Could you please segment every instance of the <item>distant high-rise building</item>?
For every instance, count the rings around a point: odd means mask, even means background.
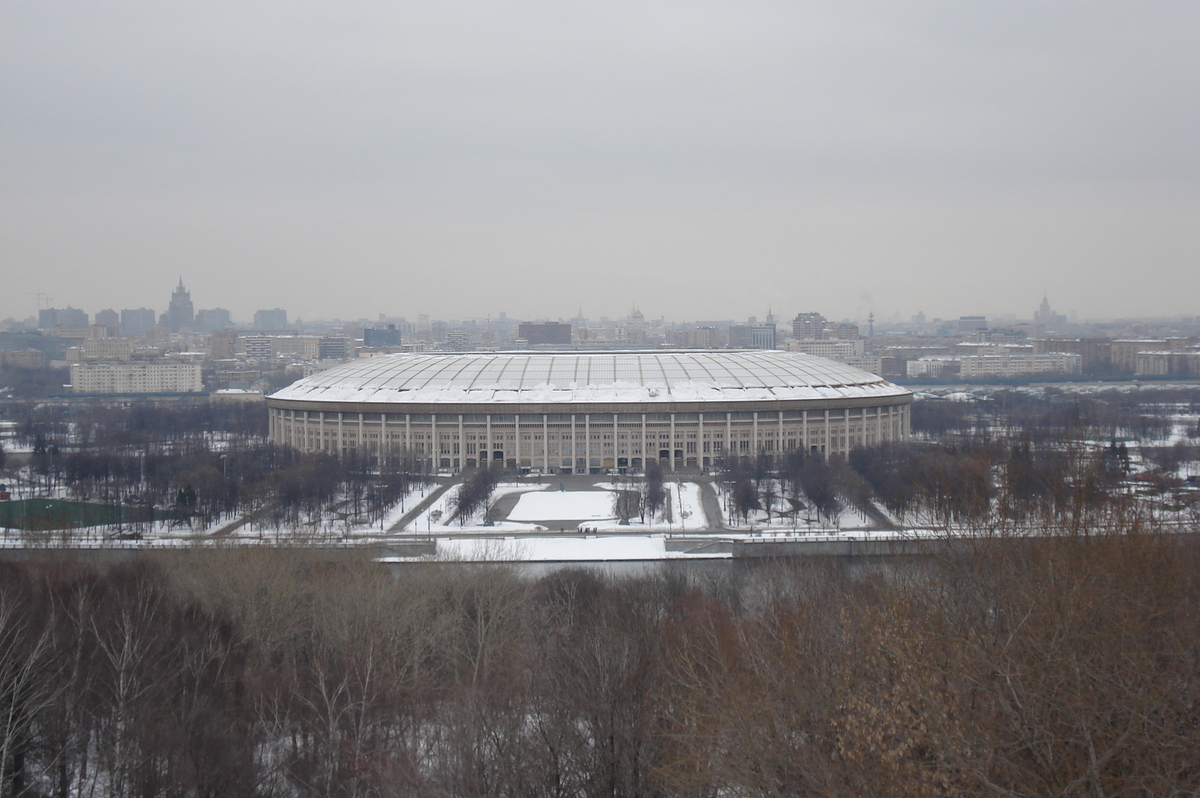
[[[753,349],[777,349],[777,329],[774,324],[756,323],[743,325],[732,325],[729,329],[729,337],[728,342],[730,348]]]
[[[401,335],[400,331],[395,324],[387,324],[386,329],[378,329],[368,328],[364,329],[364,346],[369,348],[399,346],[401,342]]]
[[[957,323],[958,331],[960,334],[978,331],[986,331],[988,328],[987,318],[984,316],[961,316]]]
[[[777,330],[774,323],[761,323],[752,326],[752,346],[756,349],[776,349],[776,342]]]
[[[151,309],[140,308],[136,309],[122,309],[120,326],[122,335],[144,335],[147,330],[155,325],[155,312]]]
[[[793,337],[802,340],[819,340],[825,337],[826,318],[821,314],[816,312],[798,313],[793,321],[792,328]]]
[[[209,354],[211,359],[229,359],[234,357],[236,352],[236,332],[232,330],[219,330],[213,332],[209,339]]]
[[[287,313],[285,309],[276,308],[259,310],[255,312],[253,325],[255,329],[266,330],[278,330],[287,328]]]
[[[251,360],[267,360],[273,357],[272,339],[268,336],[262,335],[252,335],[244,337],[243,342],[246,357]]]
[[[38,328],[48,329],[56,326],[70,326],[85,327],[89,325],[88,314],[82,310],[68,306],[66,309],[50,308],[39,310]]]
[[[67,362],[98,361],[131,362],[135,344],[134,339],[117,337],[106,337],[85,339],[81,340],[78,346],[67,349]]]
[[[1039,310],[1035,311],[1033,320],[1035,325],[1045,327],[1056,328],[1060,328],[1066,325],[1067,319],[1065,315],[1055,313],[1048,302],[1048,298],[1045,294]]]
[[[166,326],[174,333],[184,329],[191,329],[194,323],[194,311],[189,291],[185,288],[181,277],[178,286],[174,289],[168,309],[165,315]]]
[[[715,327],[709,326],[692,328],[684,331],[683,336],[682,345],[687,347],[698,348],[715,348],[719,345],[720,337],[720,331]]]
[[[320,359],[346,360],[354,357],[354,347],[353,340],[344,336],[331,336],[320,338],[318,350]]]
[[[231,316],[228,310],[221,308],[199,310],[196,314],[195,321],[197,329],[203,332],[212,332],[226,329],[232,326]]]
[[[518,335],[532,345],[570,345],[572,341],[572,327],[569,323],[551,322],[538,323],[530,322],[524,322],[519,325]]]
[[[846,322],[842,322],[831,326],[827,331],[826,337],[830,337],[828,333],[832,333],[832,337],[838,340],[856,340],[860,338],[859,327],[855,324]]]
[[[748,349],[753,348],[753,327],[746,325],[730,325],[728,332],[728,347],[738,349]]]
[[[109,309],[99,311],[95,315],[95,325],[99,326],[114,327],[119,327],[120,323],[120,317],[115,310]]]

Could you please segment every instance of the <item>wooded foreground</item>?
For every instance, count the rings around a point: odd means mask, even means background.
[[[111,566],[84,565],[65,556],[2,568],[0,586],[0,725],[5,795],[217,796],[1046,796],[1191,795],[1200,789],[1200,597],[1196,543],[1182,537],[1131,533],[979,543],[974,551],[870,566],[794,562],[704,570],[668,566],[652,576],[616,579],[577,569],[534,580],[509,567],[454,564],[403,567],[396,575],[367,560],[333,563],[288,550],[187,552]]]

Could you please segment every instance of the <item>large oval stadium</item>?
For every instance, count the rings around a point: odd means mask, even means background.
[[[709,467],[723,457],[779,456],[795,449],[824,454],[844,453],[855,446],[908,438],[911,392],[872,374],[816,356],[780,351],[659,351],[651,352],[541,352],[385,355],[354,361],[305,378],[268,397],[271,440],[304,451],[375,457],[414,455],[436,468],[470,468],[485,464],[555,473],[596,473],[609,469],[640,470],[647,459],[658,459],[668,470]]]

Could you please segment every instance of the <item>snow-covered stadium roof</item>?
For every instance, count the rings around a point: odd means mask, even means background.
[[[672,403],[677,402],[803,400],[906,397],[910,392],[873,374],[823,358],[799,353],[766,351],[595,352],[535,352],[444,354],[398,354],[372,357],[344,364],[301,380],[272,395],[270,399],[315,402],[380,403]]]

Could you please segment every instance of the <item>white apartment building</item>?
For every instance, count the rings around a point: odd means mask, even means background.
[[[97,338],[83,339],[78,346],[68,348],[66,358],[68,363],[74,363],[88,361],[107,361],[128,362],[132,360],[135,344],[134,339],[113,337],[114,338]]]
[[[249,335],[240,337],[240,346],[249,360],[267,360],[279,357],[288,357],[301,360],[314,360],[318,358],[321,339],[317,336],[291,335],[274,336],[270,335]]]
[[[881,376],[883,368],[881,356],[862,355],[860,356],[838,357],[832,357],[830,359],[869,373]]]
[[[320,338],[315,335],[244,335],[239,338],[240,348],[250,360],[270,360],[274,358],[294,358],[298,360],[316,360],[320,354]]]
[[[840,358],[861,357],[864,353],[865,340],[861,339],[840,340],[832,339],[794,339],[787,341],[785,348],[789,351],[801,352],[805,354],[835,359]]]
[[[75,363],[70,366],[71,391],[75,393],[98,394],[183,393],[202,391],[201,366],[197,364],[179,363]]]
[[[1200,350],[1166,351],[1145,351],[1136,353],[1135,370],[1135,376],[1200,376]]]
[[[242,348],[247,358],[251,360],[267,360],[273,358],[273,350],[271,337],[263,335],[253,335],[251,336],[244,336],[241,340]]]
[[[939,378],[955,371],[959,365],[959,360],[958,356],[942,355],[928,355],[915,360],[909,360],[906,364],[906,375],[910,378]]]
[[[1067,353],[1043,353],[1041,354],[1017,354],[967,355],[960,358],[960,377],[965,380],[985,378],[1008,378],[1038,374],[1077,375],[1082,373],[1082,355]]]
[[[276,357],[283,356],[290,356],[298,359],[309,360],[318,359],[320,339],[318,336],[307,336],[295,335],[293,336],[271,336],[270,339],[272,356]]]

